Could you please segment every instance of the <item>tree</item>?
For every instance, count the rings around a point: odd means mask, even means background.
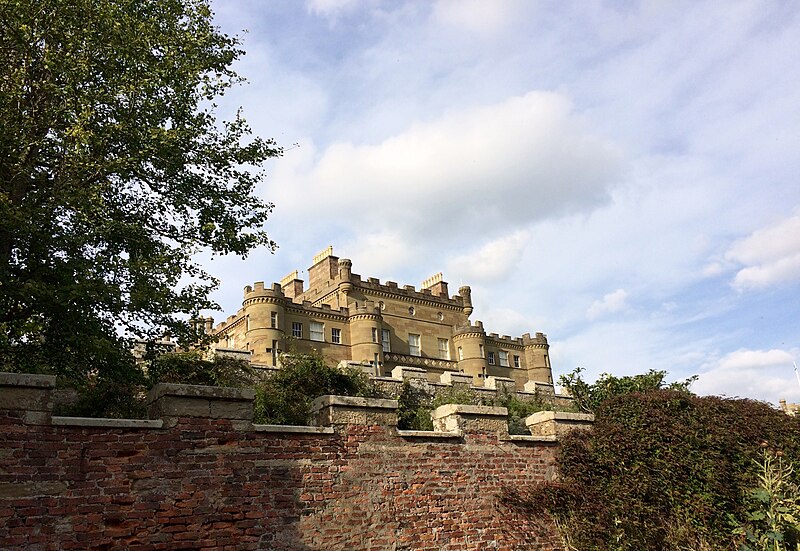
[[[616,377],[607,373],[602,373],[596,382],[591,384],[584,381],[581,375],[583,368],[578,367],[570,373],[559,378],[559,384],[567,390],[574,398],[576,407],[581,411],[592,413],[604,402],[610,398],[635,392],[646,392],[665,389],[686,393],[690,392],[689,387],[699,377],[695,375],[683,381],[665,383],[667,371],[650,370],[646,373],[629,376]]]
[[[255,195],[265,161],[282,153],[273,141],[254,137],[240,113],[232,121],[218,122],[214,100],[241,79],[230,67],[243,53],[237,40],[215,29],[206,0],[0,0],[0,260],[0,366],[14,370],[57,369],[61,374],[80,380],[88,370],[126,361],[126,346],[119,335],[151,337],[166,330],[189,341],[197,337],[182,317],[215,306],[207,297],[218,282],[191,260],[198,251],[244,256],[256,246],[276,247],[262,228],[272,206]]]

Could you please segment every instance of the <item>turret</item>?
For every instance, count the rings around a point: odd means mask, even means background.
[[[464,313],[468,318],[473,311],[472,303],[471,298],[471,288],[468,286],[461,286],[459,289],[459,294],[462,298],[463,308]]]
[[[487,365],[485,357],[485,333],[482,322],[478,321],[473,325],[468,325],[456,328],[454,333],[452,339],[456,352],[456,358],[459,370],[467,374],[472,375],[475,380],[479,375],[483,376],[486,372]]]
[[[253,287],[245,287],[243,307],[245,318],[245,342],[252,354],[251,361],[258,363],[277,366],[278,352],[284,349],[285,305],[285,297],[280,284],[276,283],[270,288],[266,289],[263,282],[256,282]]]
[[[352,270],[352,261],[349,259],[340,259],[338,262],[338,275],[340,280],[339,287],[340,292],[344,295],[342,302],[342,304],[347,305],[348,303],[347,297],[352,290],[353,286],[351,280]]]
[[[528,333],[522,336],[525,358],[525,364],[527,368],[528,380],[550,384],[553,383],[551,366],[549,356],[549,345],[545,334],[537,332],[533,338]]]
[[[353,311],[349,318],[351,349],[351,360],[358,362],[373,362],[376,367],[383,362],[381,338],[382,318],[379,309],[372,300],[366,300],[364,304]]]

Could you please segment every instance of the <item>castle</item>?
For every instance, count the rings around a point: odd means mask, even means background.
[[[519,390],[530,382],[553,384],[546,336],[541,333],[514,338],[485,332],[482,322],[471,323],[469,317],[473,311],[470,286],[460,286],[458,295],[450,296],[447,284],[440,273],[426,280],[419,291],[412,284],[400,287],[394,282],[370,278],[365,281],[351,270],[352,260],[335,257],[331,246],[313,258],[313,264],[308,270],[308,290],[295,271],[268,288],[261,282],[245,287],[242,309],[214,328],[211,318],[205,319],[206,329],[216,337],[215,353],[249,357],[252,364],[270,367],[280,367],[280,354],[289,350],[299,353],[319,352],[326,359],[334,363],[358,363],[373,376],[387,376],[398,365],[425,369],[430,381],[438,381],[444,373],[462,373],[473,376],[474,384],[479,385],[488,377],[512,378]]]

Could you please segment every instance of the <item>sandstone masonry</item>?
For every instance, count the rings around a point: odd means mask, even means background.
[[[382,283],[376,278],[363,279],[352,271],[352,261],[335,257],[331,246],[315,257],[308,271],[308,289],[295,271],[268,287],[261,282],[245,287],[242,309],[214,328],[212,318],[200,320],[207,331],[217,336],[216,353],[243,357],[258,365],[278,368],[281,354],[291,348],[300,354],[316,350],[332,363],[353,362],[363,365],[372,376],[387,376],[398,365],[422,368],[432,381],[438,381],[443,373],[465,374],[481,385],[488,377],[511,378],[519,390],[527,383],[553,384],[547,337],[542,333],[526,334],[516,338],[486,332],[480,320],[472,323],[469,318],[473,311],[470,286],[461,286],[457,295],[451,296],[440,272],[424,282],[420,291],[409,285],[401,287],[390,281]]]

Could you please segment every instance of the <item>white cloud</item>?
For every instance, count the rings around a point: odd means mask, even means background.
[[[792,364],[799,351],[797,349],[787,350],[778,349],[762,350],[739,349],[711,362],[705,363],[705,371],[701,373],[697,382],[693,385],[692,390],[699,394],[708,394],[747,397],[777,402],[781,397],[793,402],[800,398],[800,385],[795,376]]]
[[[347,12],[355,10],[361,3],[361,0],[308,0],[307,7],[309,13],[326,17],[330,17],[335,16],[342,12]]]
[[[766,228],[755,231],[749,236],[735,243],[726,254],[726,258],[745,266],[737,272],[732,284],[737,290],[757,289],[795,280],[800,280],[800,215],[795,215]]]
[[[594,320],[606,314],[619,312],[627,308],[627,303],[628,293],[623,289],[618,289],[605,295],[602,300],[594,301],[587,311],[587,316],[590,320]]]
[[[408,243],[431,242],[459,243],[471,235],[489,236],[501,234],[517,226],[569,212],[593,208],[607,200],[609,189],[618,175],[619,155],[614,147],[586,131],[572,112],[565,98],[554,93],[530,92],[524,96],[511,98],[498,104],[452,112],[432,122],[416,124],[376,145],[357,145],[348,142],[329,145],[310,172],[297,174],[273,190],[275,203],[299,212],[313,212],[348,219],[362,231],[378,232],[388,230],[402,235]]]
[[[437,21],[480,34],[491,34],[500,30],[513,20],[525,3],[520,0],[439,0],[434,7],[434,16]]]
[[[530,239],[530,232],[523,230],[487,243],[476,250],[471,250],[450,260],[447,269],[449,273],[455,274],[467,281],[477,283],[497,283],[504,280],[512,272],[518,268],[521,258]]]

